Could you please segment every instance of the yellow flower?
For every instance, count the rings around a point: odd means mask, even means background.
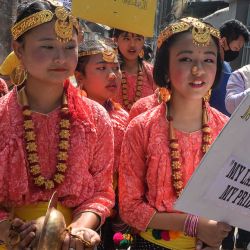
[[[59,135],[60,135],[61,138],[68,139],[70,135],[69,130],[61,130]]]
[[[59,152],[58,156],[58,160],[64,161],[67,160],[68,156],[67,152]]]
[[[25,119],[24,124],[25,129],[33,129],[34,128],[34,124],[33,124],[32,120],[26,120]]]
[[[25,133],[25,136],[28,142],[30,141],[34,141],[35,139],[35,135],[34,131],[29,131]]]
[[[46,180],[44,184],[45,184],[45,189],[53,189],[54,187],[55,186],[53,181],[51,180]]]
[[[172,161],[171,163],[172,167],[174,170],[178,170],[179,169],[181,165],[179,161]]]
[[[32,165],[30,172],[34,175],[39,174],[40,173],[40,169],[39,165],[34,165],[33,167]]]
[[[38,157],[37,153],[33,153],[28,155],[28,159],[30,163],[37,163],[38,161]]]
[[[26,147],[29,152],[37,151],[37,146],[35,142],[29,142],[28,144],[27,142],[27,147]]]
[[[175,158],[179,158],[180,156],[180,154],[178,150],[175,150],[171,151],[171,157]]]
[[[63,172],[65,172],[67,168],[66,164],[64,163],[58,163],[57,167],[58,171]]]
[[[40,175],[41,176],[39,176],[35,178],[34,179],[36,185],[40,186],[44,185],[45,181],[44,177]]]
[[[63,182],[64,180],[64,175],[57,173],[59,174],[56,174],[54,178],[55,182],[59,183],[59,184]]]
[[[68,121],[70,120],[62,119],[60,123],[60,126],[63,128],[69,128],[70,126],[70,122]]]
[[[31,114],[31,111],[27,109],[26,108],[23,112],[23,115],[28,116],[32,115]]]
[[[61,141],[59,144],[59,148],[62,149],[63,149],[67,150],[69,147],[69,142],[67,141]]]

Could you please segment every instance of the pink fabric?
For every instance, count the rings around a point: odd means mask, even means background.
[[[150,95],[146,97],[142,98],[135,103],[132,107],[129,113],[129,121],[130,121],[135,117],[142,113],[146,112],[147,110],[151,109],[160,104],[158,98],[158,89],[156,89],[154,93],[155,94]]]
[[[113,163],[113,136],[111,122],[104,108],[98,104],[86,98],[80,101],[79,96],[78,103],[83,111],[81,114],[82,119],[73,119],[71,129],[70,147],[69,152],[68,167],[65,180],[57,189],[59,197],[59,201],[66,207],[73,208],[73,215],[85,211],[93,211],[101,217],[103,223],[105,218],[110,215],[110,211],[114,204],[114,193],[112,187]],[[8,94],[0,99],[0,160],[1,164],[0,173],[0,202],[2,206],[20,206],[49,200],[53,191],[44,191],[34,186],[28,171],[23,137],[24,136],[23,123],[22,108],[17,101],[17,95],[16,88]],[[59,128],[60,110],[59,108],[46,115],[34,112],[31,114],[35,125],[35,130],[37,137],[38,151],[42,174],[48,178],[54,175],[55,170]],[[7,218],[7,213],[1,209],[0,212],[0,220]]]
[[[0,97],[8,93],[8,87],[5,81],[1,78],[0,79]]]
[[[168,140],[169,125],[166,119],[166,105],[163,103],[156,107],[138,116],[131,121],[125,134],[121,152],[119,170],[119,202],[121,218],[129,225],[143,231],[146,229],[152,217],[156,211],[163,212],[173,212],[173,204],[176,198],[172,184]],[[203,154],[201,150],[202,140],[202,131],[200,130],[192,133],[188,133],[176,130],[176,135],[179,141],[183,174],[183,179],[185,186],[201,159]],[[218,111],[208,106],[209,125],[212,131],[212,139],[214,140],[229,118]]]
[[[156,86],[153,80],[153,66],[150,64],[146,62],[143,62],[143,78],[142,93],[141,98],[149,95],[153,94],[155,89],[156,89]],[[128,91],[128,99],[130,100],[134,100],[136,89],[137,78],[137,74],[133,74],[133,75],[125,73],[127,81]],[[118,95],[114,100],[122,105],[123,108],[127,111],[125,106],[123,104],[122,92],[122,88],[120,88],[118,94]]]
[[[119,161],[121,148],[122,143],[124,135],[128,122],[128,114],[124,109],[120,108],[121,109],[112,109],[109,113],[112,122],[114,134],[114,172],[115,174],[118,170]]]

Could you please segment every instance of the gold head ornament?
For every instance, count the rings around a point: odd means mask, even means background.
[[[79,27],[78,20],[73,16],[71,14],[67,9],[62,6],[56,1],[47,1],[49,2],[56,7],[55,12],[56,13],[53,13],[49,10],[43,10],[33,14],[16,23],[12,28],[11,30],[12,34],[14,40],[16,40],[26,32],[33,28],[45,23],[52,21],[53,17],[56,20],[55,25],[55,32],[57,36],[57,39],[62,42],[67,42],[71,40],[72,38],[73,32],[73,28],[74,26],[79,33]]]
[[[106,39],[92,40],[83,41],[79,46],[78,57],[88,56],[91,55],[102,54],[103,59],[105,62],[112,63],[118,63],[118,58],[117,56],[118,54],[116,46],[110,39],[109,41],[106,37]]]
[[[160,34],[158,38],[157,45],[158,48],[160,48],[164,42],[168,39],[173,35],[179,33],[189,30],[191,30],[192,35],[193,39],[193,43],[197,46],[207,46],[209,45],[211,40],[211,35],[219,40],[220,40],[220,31],[217,29],[208,24],[203,22],[200,20],[196,18],[190,17],[185,17],[187,18],[183,18],[176,22],[166,27]]]

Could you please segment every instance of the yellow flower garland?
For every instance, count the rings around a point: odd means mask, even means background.
[[[122,92],[123,104],[127,110],[130,110],[132,106],[135,102],[141,98],[142,91],[142,87],[143,73],[141,68],[139,66],[137,77],[136,90],[134,100],[129,100],[128,97],[128,89],[127,82],[126,78],[125,71],[122,71],[122,83],[121,81]]]
[[[170,154],[172,173],[172,175],[173,187],[178,198],[184,188],[184,184],[182,178],[182,171],[180,159],[180,152],[178,140],[175,135],[174,129],[173,126],[173,118],[167,112],[167,118],[169,121],[169,142]],[[208,150],[212,140],[211,135],[211,129],[208,125],[208,120],[206,108],[206,103],[204,99],[202,109],[203,109],[202,122],[202,146],[201,146],[203,154],[205,154]]]
[[[32,112],[30,109],[24,89],[19,92],[21,98],[19,99],[22,101],[24,122],[23,124],[24,130],[24,134],[25,146],[29,168],[29,172],[33,178],[34,184],[39,187],[44,188],[48,190],[52,189],[63,182],[65,178],[65,173],[67,169],[68,150],[70,145],[69,141],[70,139],[70,121],[67,100],[64,93],[63,100],[63,104],[61,110],[61,117],[60,126],[58,150],[56,171],[54,175],[51,179],[46,179],[41,173],[41,168],[39,163],[38,148],[36,140],[36,135],[34,129],[34,124],[31,117]]]

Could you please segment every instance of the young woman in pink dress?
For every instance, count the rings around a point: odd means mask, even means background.
[[[152,73],[153,69],[152,65],[144,60],[143,59],[144,49],[143,51],[144,43],[144,37],[141,35],[116,29],[115,29],[113,33],[114,38],[118,45],[119,54],[121,58],[121,62],[122,80],[120,88],[115,100],[120,103],[125,110],[129,111],[134,103],[141,98],[149,95],[153,94],[156,87],[155,86]]]
[[[37,218],[42,219],[47,209],[49,201],[53,193],[57,190],[58,207],[65,217],[67,229],[62,227],[60,238],[61,249],[65,250],[69,249],[74,250],[92,249],[99,243],[100,238],[96,231],[104,222],[114,204],[114,194],[112,186],[113,160],[113,133],[110,119],[103,107],[90,99],[80,98],[78,92],[67,78],[73,74],[77,64],[78,52],[78,22],[58,1],[43,1],[25,3],[19,7],[16,21],[12,29],[14,51],[23,66],[26,77],[22,84],[0,99],[0,118],[1,122],[0,133],[0,159],[1,163],[0,178],[0,239],[3,243],[0,249],[20,249],[31,249],[37,236],[38,222]]]
[[[80,89],[85,92],[81,92],[89,98],[101,104],[107,111],[111,119],[114,133],[114,190],[117,186],[117,178],[119,158],[123,137],[127,126],[128,114],[121,106],[121,105],[113,101],[113,99],[117,93],[121,83],[121,71],[120,71],[116,48],[114,43],[108,39],[97,39],[95,40],[90,40],[84,41],[79,45],[78,62],[75,74],[76,79]],[[108,249],[110,250],[114,249],[113,239],[112,238],[114,233],[114,225],[124,226],[123,224],[119,219],[117,207],[113,211],[113,218],[107,221],[102,229],[103,243],[102,241],[103,248],[100,245],[99,249]]]
[[[119,206],[121,217],[125,222],[140,231],[131,247],[132,249],[173,249],[177,250],[200,249],[202,241],[206,249],[218,249],[223,239],[232,228],[225,223],[219,222],[180,212],[174,210],[173,205],[209,147],[228,120],[226,116],[209,106],[206,96],[209,91],[217,81],[221,71],[221,63],[219,43],[220,35],[218,30],[198,19],[189,17],[181,19],[165,28],[161,33],[158,39],[158,49],[154,66],[154,79],[158,86],[165,88],[165,92],[161,92],[162,102],[153,108],[134,118],[130,123],[126,131],[121,151],[119,171]]]

